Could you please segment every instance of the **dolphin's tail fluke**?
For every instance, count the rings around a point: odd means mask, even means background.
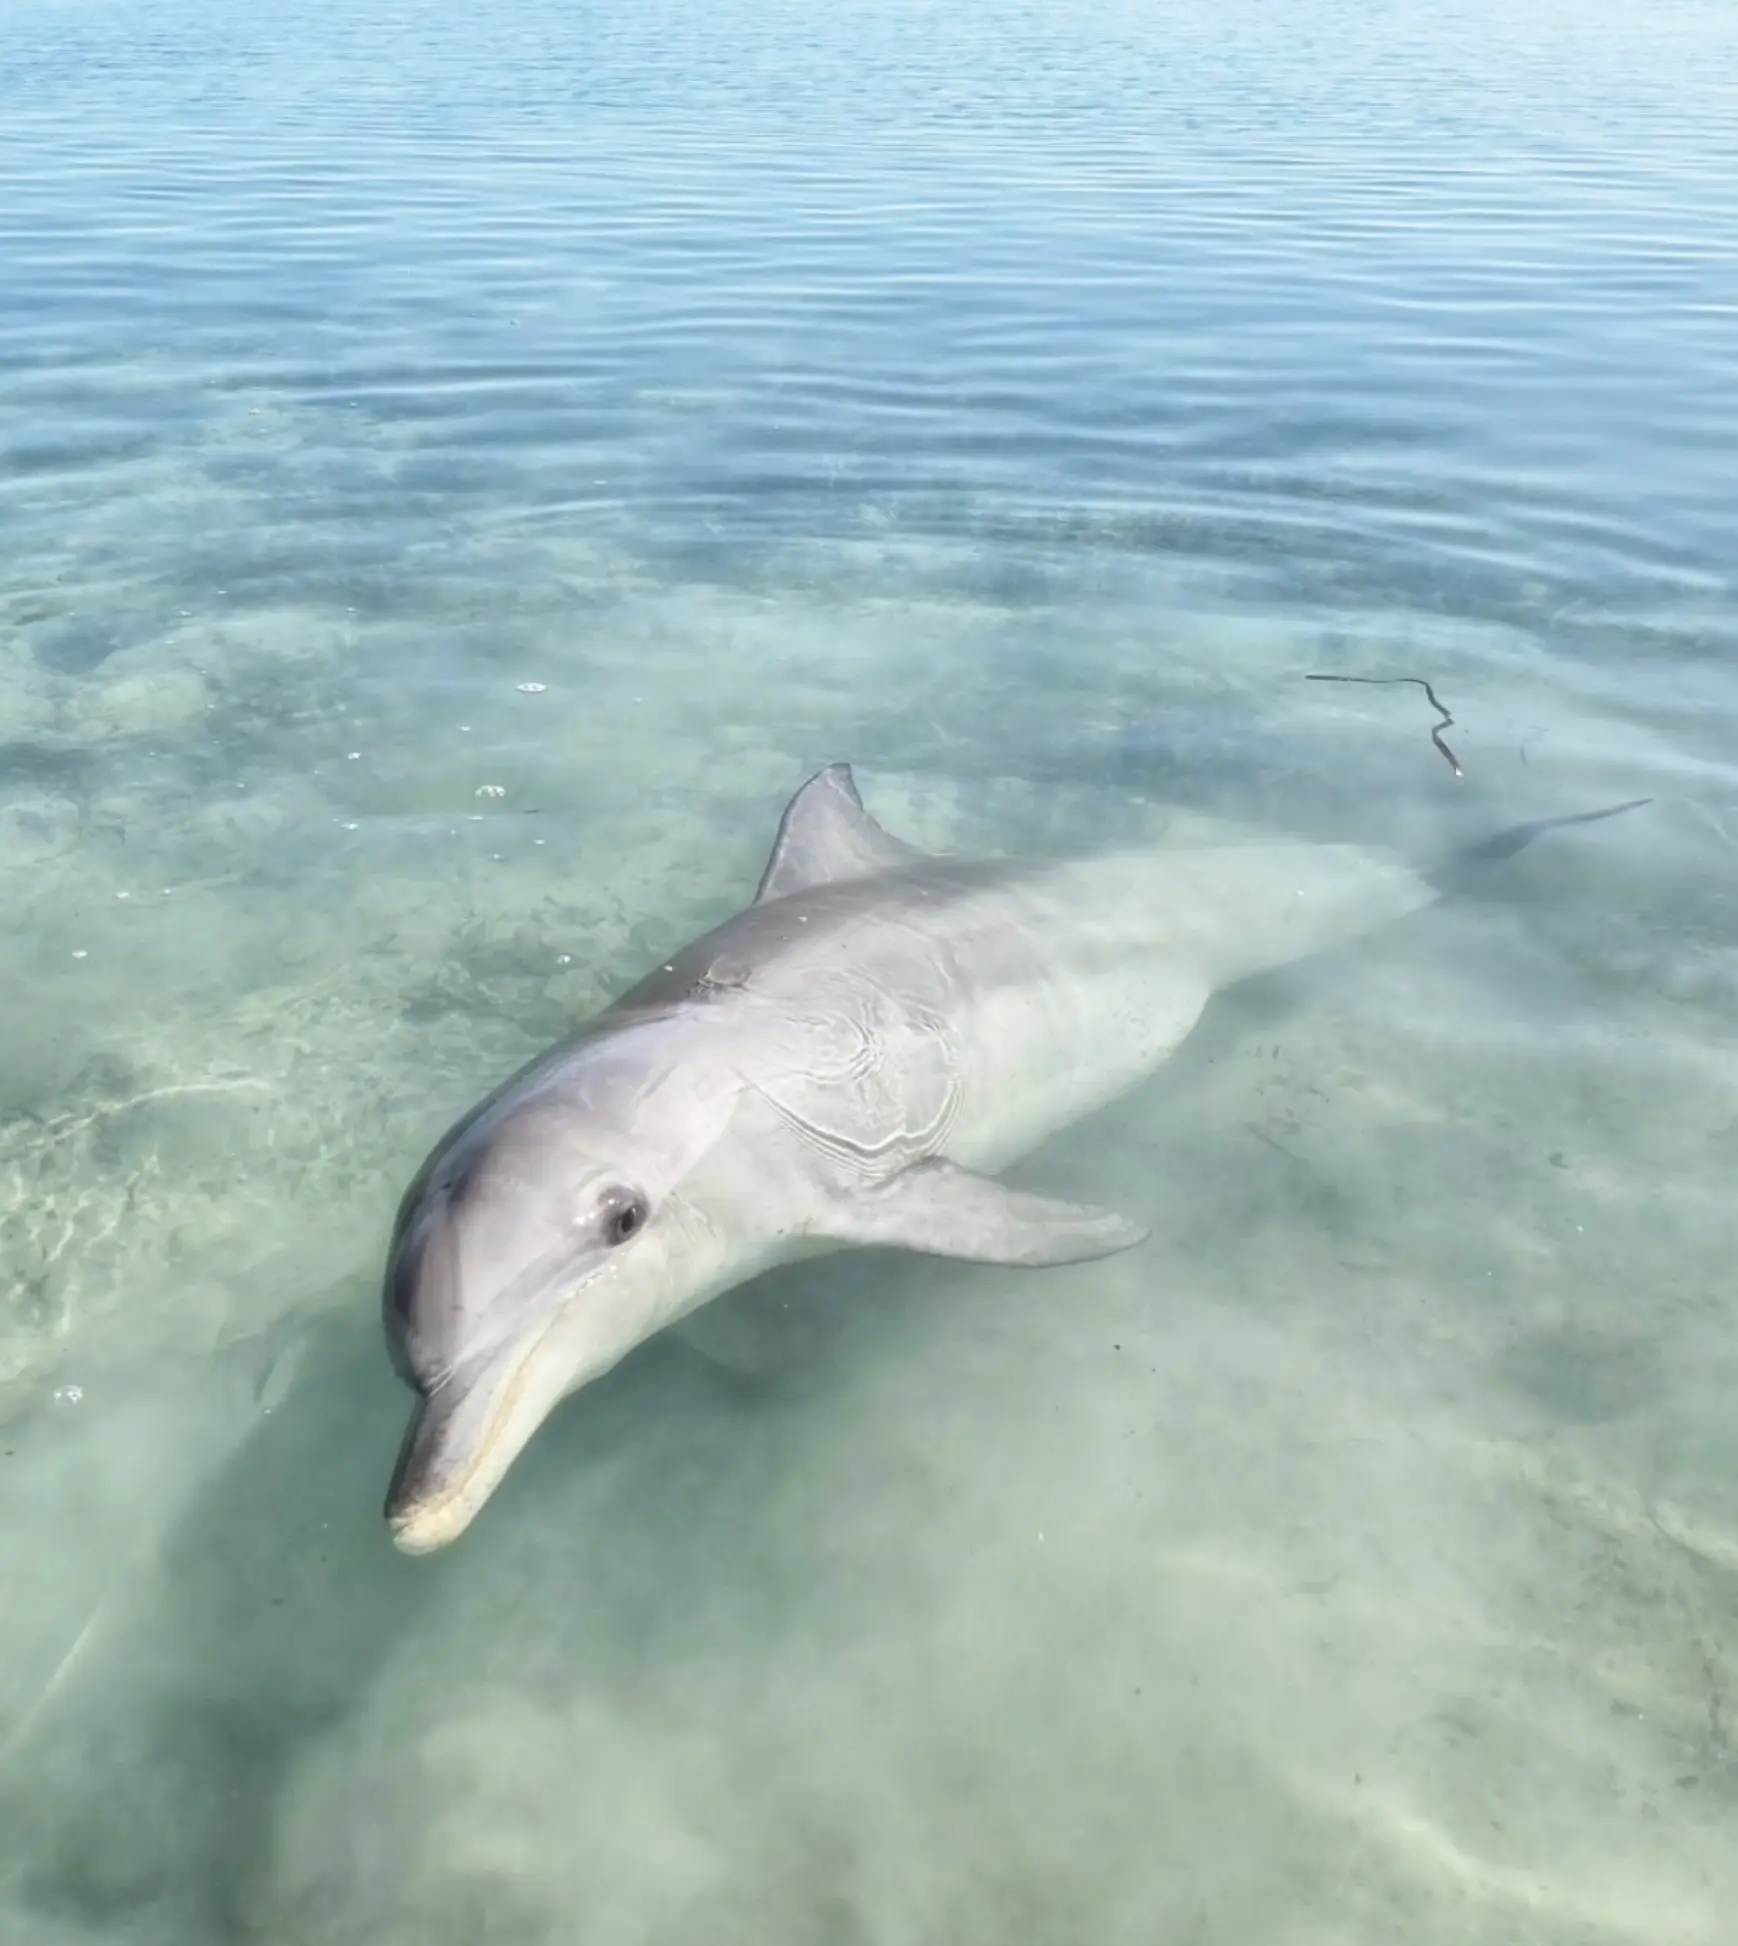
[[[1651,803],[1651,798],[1641,798],[1593,811],[1545,818],[1514,825],[1459,852],[1424,877],[1444,897],[1464,890],[1481,876],[1483,868],[1514,856],[1542,834],[1563,827],[1590,823],[1621,815]]]

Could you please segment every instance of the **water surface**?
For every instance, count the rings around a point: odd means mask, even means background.
[[[1738,1216],[1738,611],[1732,568],[1738,414],[1738,24],[1724,0],[1419,8],[920,0],[443,8],[13,0],[0,21],[0,972],[0,1936],[31,1946],[497,1942],[1527,1942],[1718,1946],[1738,1905]],[[1647,794],[1649,811],[1537,846],[1483,896],[1218,1008],[1163,1078],[1031,1162],[1022,1179],[1135,1211],[1156,1239],[1130,1259],[1032,1278],[926,1262],[841,1261],[785,1279],[797,1330],[782,1370],[750,1383],[656,1343],[552,1423],[461,1547],[420,1563],[393,1555],[378,1510],[406,1408],[377,1340],[375,1280],[396,1194],[432,1139],[477,1093],[750,892],[788,791],[840,756],[902,836],[1025,854],[1212,820],[1428,851],[1511,821]],[[1306,684],[1308,672],[1428,675],[1456,714],[1457,782],[1416,692]]]

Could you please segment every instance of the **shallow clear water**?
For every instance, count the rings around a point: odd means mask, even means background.
[[[909,0],[455,8],[13,2],[0,17],[0,963],[0,1938],[37,1942],[1190,1942],[1721,1941],[1738,1906],[1738,879],[1738,188],[1738,21],[1724,0],[1422,8]],[[659,1341],[559,1415],[459,1547],[422,1562],[393,1554],[378,1509],[406,1412],[374,1320],[379,1262],[397,1193],[434,1136],[491,1082],[750,892],[787,792],[843,756],[890,827],[930,844],[1036,853],[1202,817],[1427,851],[1518,819],[1651,794],[1649,810],[1536,845],[1482,895],[1220,1005],[1159,1080],[1031,1161],[1022,1178],[1139,1213],[1156,1237],[1131,1258],[1037,1276],[863,1258],[783,1274],[797,1328],[776,1373],[749,1383]],[[1310,686],[1309,672],[1427,675],[1455,713],[1456,782],[1417,691]]]

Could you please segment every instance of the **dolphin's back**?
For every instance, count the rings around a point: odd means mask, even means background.
[[[944,1139],[948,1156],[976,1168],[996,1168],[1145,1077],[1180,1044],[1217,988],[1354,938],[1435,899],[1431,885],[1404,865],[1352,847],[1224,845],[1121,853],[1031,867],[914,857],[854,877],[810,885],[755,904],[673,958],[618,1003],[617,1016],[695,1006],[771,1006],[783,1021],[802,1021],[841,1054],[792,1053],[779,1091],[798,1120],[811,1119],[804,1067],[826,1074],[855,1047],[873,1048],[880,1088],[858,1092],[921,1107],[915,1119]],[[864,1128],[865,1144],[890,1142],[896,1130]]]
[[[1127,915],[1120,922],[1145,951],[1174,966],[1187,964],[1214,989],[1330,949],[1434,903],[1441,896],[1425,876],[1400,858],[1352,846],[1289,843],[1209,846],[1117,855],[1084,862],[1061,875],[1069,903],[1124,904]]]
[[[1111,1100],[1157,1068],[1190,1033],[1212,993],[1224,986],[1347,942],[1433,902],[1438,894],[1404,863],[1349,847],[1254,845],[1121,853],[1009,875],[937,905],[921,899],[901,911],[898,931],[923,937],[949,967],[961,1056],[962,1104],[958,1133],[974,1166],[991,1168]]]

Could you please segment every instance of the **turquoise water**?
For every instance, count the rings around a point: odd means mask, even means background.
[[[0,978],[0,1938],[27,1946],[232,1942],[1275,1942],[1723,1942],[1738,1904],[1738,764],[1738,18],[1724,0],[1501,6],[919,4],[387,7],[12,0],[0,18]],[[798,1342],[753,1382],[657,1342],[559,1416],[457,1548],[422,1562],[392,1552],[379,1509],[407,1408],[378,1341],[377,1275],[396,1196],[435,1135],[492,1082],[751,892],[783,800],[815,765],[845,756],[888,825],[928,844],[1034,853],[1206,819],[1427,850],[1513,821],[1648,794],[1649,810],[1537,845],[1482,896],[1219,1007],[1162,1078],[1034,1160],[1024,1179],[1138,1212],[1156,1239],[1135,1257],[1037,1277],[865,1257],[783,1275]],[[1425,675],[1454,713],[1455,780],[1418,691],[1309,685],[1308,673]]]

